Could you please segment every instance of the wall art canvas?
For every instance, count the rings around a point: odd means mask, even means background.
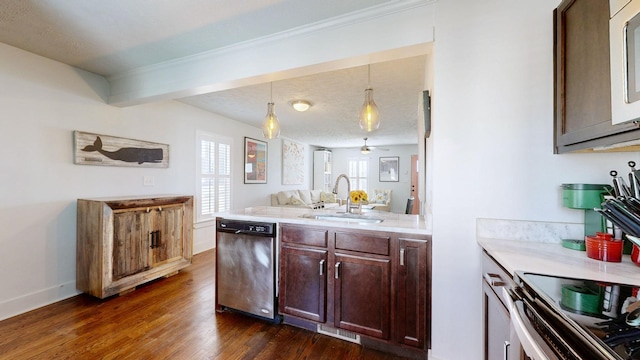
[[[379,182],[399,182],[399,157],[379,157]]]
[[[263,184],[267,183],[267,142],[245,137],[244,175],[244,184]]]
[[[282,144],[282,184],[288,185],[299,184],[303,184],[304,178],[304,146],[295,142],[283,139]]]
[[[146,167],[167,168],[169,164],[169,145],[145,141],[78,131],[74,131],[74,163],[84,165],[124,166],[125,167]]]

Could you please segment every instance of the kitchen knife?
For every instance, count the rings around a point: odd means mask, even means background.
[[[619,176],[616,170],[612,170],[611,169],[610,174],[613,178],[612,180],[613,184],[614,193],[616,197],[622,196],[626,197],[631,196],[631,193],[623,178]]]

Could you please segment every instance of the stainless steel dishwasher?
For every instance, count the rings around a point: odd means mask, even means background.
[[[231,309],[274,321],[279,321],[276,298],[277,294],[276,273],[277,266],[276,239],[276,223],[270,223],[217,218],[216,226],[216,311]]]

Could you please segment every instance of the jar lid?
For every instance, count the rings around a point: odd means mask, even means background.
[[[601,190],[605,191],[609,189],[613,189],[611,185],[603,184],[563,184],[561,185],[564,190]]]

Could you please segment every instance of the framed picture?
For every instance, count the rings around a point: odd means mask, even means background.
[[[295,184],[303,184],[304,176],[304,146],[289,140],[283,139],[282,142],[282,184],[288,185]]]
[[[244,184],[263,184],[267,183],[267,142],[245,137],[244,156]]]
[[[74,163],[81,165],[94,165],[113,166],[136,167],[146,167],[167,168],[169,165],[169,145],[165,144],[92,133],[84,132],[75,130],[74,133]]]
[[[399,182],[399,157],[379,157],[379,182]]]

